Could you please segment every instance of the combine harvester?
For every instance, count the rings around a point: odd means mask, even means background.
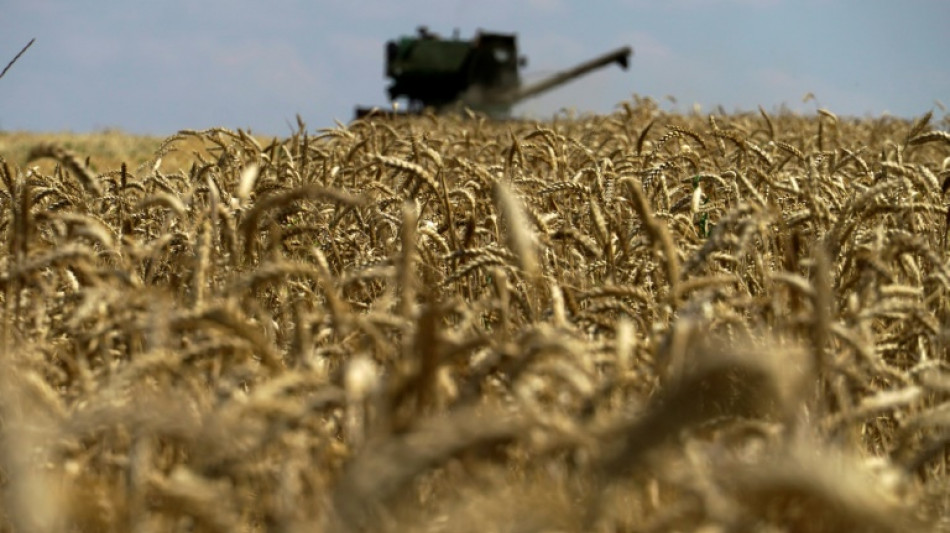
[[[409,105],[399,113],[417,114],[429,107],[439,113],[461,110],[467,108],[484,113],[495,118],[507,118],[514,104],[552,89],[597,69],[616,63],[626,70],[633,50],[629,47],[623,47],[585,62],[527,86],[522,86],[519,68],[526,66],[526,58],[518,56],[516,36],[512,34],[477,32],[473,40],[460,40],[457,35],[445,40],[422,26],[415,37],[405,37],[386,43],[385,56],[385,76],[392,80],[387,93],[394,104],[401,98],[407,99]],[[356,118],[372,113],[387,114],[394,113],[378,108],[356,108]]]

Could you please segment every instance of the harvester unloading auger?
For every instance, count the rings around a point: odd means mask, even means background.
[[[522,86],[519,68],[526,66],[526,59],[518,55],[516,36],[512,34],[478,32],[473,40],[462,40],[456,35],[449,39],[444,39],[420,27],[417,36],[401,38],[387,43],[385,51],[385,75],[393,81],[388,90],[390,100],[394,102],[403,97],[408,100],[408,108],[404,112],[417,113],[428,107],[440,112],[468,108],[501,118],[509,115],[512,106],[526,99],[550,90],[597,69],[616,63],[626,70],[633,50],[629,47],[623,47],[595,58],[526,86]],[[376,108],[357,108],[355,116],[360,117],[372,112]]]

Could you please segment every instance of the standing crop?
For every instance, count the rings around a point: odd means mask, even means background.
[[[269,142],[223,128],[181,132],[165,141],[151,164],[97,173],[73,153],[53,144],[35,147],[29,158],[55,161],[52,172],[0,160],[2,343],[0,459],[3,528],[18,531],[686,531],[899,531],[937,529],[947,509],[948,293],[948,137],[925,116],[916,121],[757,113],[701,116],[664,114],[648,99],[635,99],[609,115],[547,121],[494,123],[480,116],[368,118],[314,134],[303,125],[290,137]],[[198,145],[188,166],[165,169],[161,159],[184,144]]]

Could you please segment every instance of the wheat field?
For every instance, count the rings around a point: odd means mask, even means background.
[[[183,132],[149,146],[103,156],[54,139],[32,139],[16,148],[0,134],[0,287],[3,371],[0,377],[0,521],[3,531],[60,532],[456,531],[741,532],[944,531],[950,509],[950,259],[948,251],[949,119],[845,118],[823,109],[812,115],[758,112],[702,115],[664,113],[651,99],[635,97],[611,114],[496,123],[478,115],[366,118],[325,130],[300,129],[286,138],[267,140],[222,128]]]

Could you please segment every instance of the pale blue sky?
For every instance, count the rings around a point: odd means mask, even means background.
[[[182,129],[217,126],[249,128],[260,134],[285,135],[298,112],[312,128],[333,127],[333,120],[349,121],[355,105],[387,105],[383,75],[383,43],[423,25],[446,36],[456,28],[467,38],[478,29],[518,33],[520,52],[527,57],[526,80],[530,81],[625,44],[635,50],[629,72],[611,67],[516,107],[516,114],[545,117],[566,106],[582,111],[608,112],[635,93],[662,101],[664,107],[688,111],[698,102],[707,111],[721,104],[727,111],[789,108],[807,113],[823,106],[840,115],[918,115],[950,101],[950,0],[588,0],[406,0],[401,2],[380,0],[161,0],[0,0],[0,69],[33,36],[38,41],[0,81],[0,130],[81,131],[109,128],[163,135]],[[801,98],[810,91],[816,100],[803,103]]]

